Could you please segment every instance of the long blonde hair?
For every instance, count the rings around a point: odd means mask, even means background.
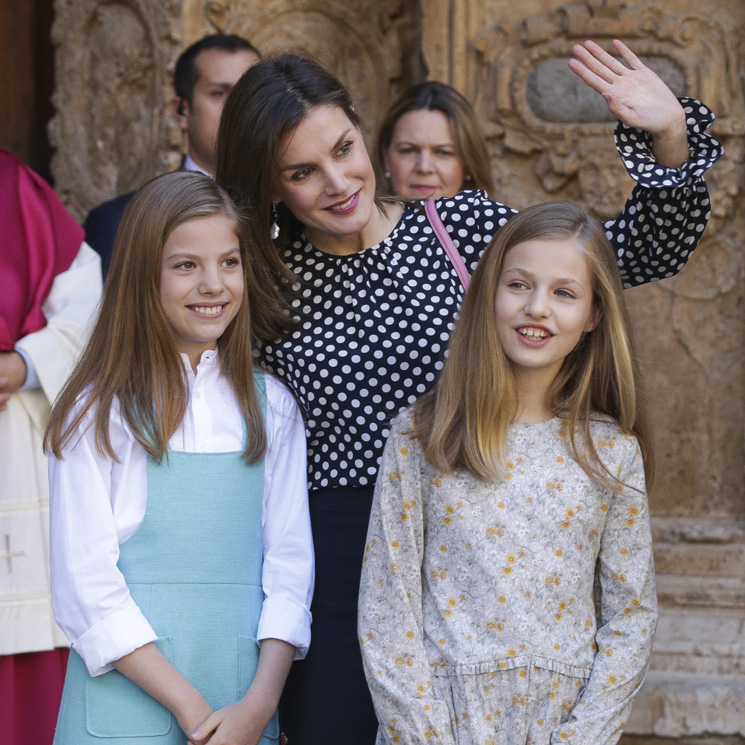
[[[551,412],[567,420],[571,452],[588,476],[605,487],[615,488],[612,475],[608,473],[598,455],[590,433],[590,423],[595,412],[616,418],[622,429],[638,437],[648,476],[651,480],[652,461],[646,416],[639,389],[639,374],[621,281],[615,257],[601,224],[573,203],[548,203],[523,210],[498,231],[479,262],[450,342],[448,356],[437,386],[413,405],[413,435],[422,447],[429,462],[442,471],[465,470],[484,480],[496,479],[504,470],[506,433],[517,411],[517,388],[511,365],[498,340],[495,309],[497,291],[506,254],[516,245],[532,239],[574,238],[584,251],[592,284],[593,304],[600,318],[597,327],[582,338],[565,360],[548,393]]]
[[[250,463],[259,460],[267,450],[264,422],[253,379],[251,341],[251,313],[262,313],[261,308],[249,307],[255,280],[250,252],[238,212],[226,192],[201,173],[178,172],[156,177],[136,192],[127,206],[117,235],[100,313],[86,349],[52,410],[45,438],[45,448],[59,457],[95,405],[95,440],[98,451],[117,461],[108,432],[112,403],[117,397],[122,417],[139,443],[153,459],[160,461],[166,452],[170,438],[182,422],[188,402],[188,386],[184,366],[177,349],[176,338],[162,308],[159,289],[163,245],[172,231],[187,220],[224,213],[238,237],[245,281],[241,307],[219,340],[221,370],[232,386],[246,423],[247,439],[243,457]],[[85,397],[74,415],[70,417],[81,397]]]

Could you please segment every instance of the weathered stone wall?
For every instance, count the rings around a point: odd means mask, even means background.
[[[81,220],[93,205],[134,188],[155,175],[178,166],[182,138],[171,113],[173,68],[179,52],[202,35],[219,31],[242,34],[266,54],[279,50],[301,49],[319,59],[353,91],[356,103],[371,140],[379,117],[397,91],[419,80],[422,74],[419,46],[419,9],[415,0],[360,0],[352,4],[342,0],[237,2],[210,0],[57,0],[53,37],[56,48],[56,86],[54,101],[57,112],[50,126],[52,145],[57,149],[52,166],[58,191],[72,212]]]
[[[642,349],[658,445],[658,477],[649,496],[654,517],[661,618],[650,675],[624,736],[645,745],[667,738],[732,745],[745,739],[745,354],[744,270],[742,261],[745,109],[743,100],[745,5],[741,0],[564,0],[408,0],[258,0],[254,2],[182,0],[57,0],[54,39],[57,46],[56,116],[51,127],[57,154],[52,166],[60,193],[78,217],[103,199],[126,190],[177,163],[180,136],[169,116],[172,66],[180,48],[215,28],[244,34],[265,51],[300,45],[328,64],[354,91],[369,135],[384,108],[401,87],[418,79],[423,55],[431,77],[456,85],[476,105],[488,136],[499,199],[517,207],[548,199],[576,199],[604,218],[619,210],[632,185],[614,151],[602,100],[574,80],[564,64],[573,43],[590,37],[604,43],[619,37],[657,68],[675,90],[688,92],[706,102],[719,115],[713,130],[728,152],[708,178],[715,212],[700,247],[680,277],[629,292]]]

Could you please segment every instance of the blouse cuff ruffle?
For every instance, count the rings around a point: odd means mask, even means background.
[[[627,126],[621,122],[617,122],[614,134],[615,143],[630,176],[642,186],[649,188],[675,188],[689,184],[700,178],[723,154],[723,148],[719,142],[705,131],[716,118],[712,111],[698,100],[688,97],[678,99],[685,110],[687,125],[689,153],[689,159],[677,168],[670,168],[658,164],[652,152],[652,135],[644,130]]]

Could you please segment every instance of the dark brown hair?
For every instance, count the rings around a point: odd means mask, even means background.
[[[205,36],[187,47],[179,56],[176,62],[174,73],[174,87],[176,96],[182,102],[187,101],[191,106],[194,88],[199,79],[200,72],[198,66],[197,57],[203,52],[210,50],[216,50],[229,54],[244,52],[253,53],[260,59],[262,55],[248,40],[238,35],[217,33]]]
[[[361,121],[354,109],[351,97],[340,81],[316,62],[293,54],[283,54],[265,60],[250,68],[236,84],[227,98],[221,117],[218,137],[216,179],[249,217],[253,251],[257,254],[256,270],[261,282],[261,303],[285,314],[284,321],[272,326],[254,325],[254,332],[259,339],[269,339],[279,336],[289,328],[289,300],[295,277],[281,260],[279,252],[302,225],[282,203],[277,205],[279,238],[273,242],[270,231],[273,219],[271,199],[281,143],[303,120],[311,109],[325,105],[338,106],[358,129]]]

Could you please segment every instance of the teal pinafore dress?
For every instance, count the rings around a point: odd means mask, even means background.
[[[247,466],[238,452],[202,454],[170,451],[160,464],[148,459],[148,497],[145,517],[137,532],[121,545],[119,564],[133,598],[158,635],[157,646],[169,661],[199,690],[215,711],[244,697],[257,669],[258,657],[256,634],[264,597],[261,582],[263,557],[262,512],[264,480],[263,461]],[[173,714],[116,670],[91,678],[81,658],[73,651],[70,655],[54,745],[184,745],[187,741]],[[278,742],[279,732],[276,713],[258,743],[272,745]],[[264,379],[256,374],[256,387],[265,410]]]

